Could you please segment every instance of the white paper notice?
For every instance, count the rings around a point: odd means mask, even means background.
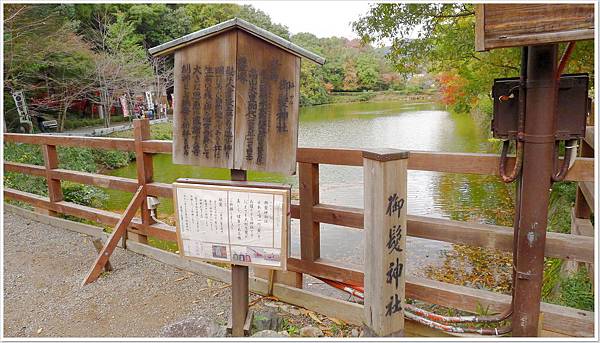
[[[179,233],[182,245],[182,251],[184,255],[204,259],[281,267],[285,250],[281,250],[284,231],[284,221],[288,219],[284,202],[287,199],[284,194],[274,192],[248,191],[235,191],[241,187],[235,188],[226,186],[186,187],[176,184],[176,197]]]

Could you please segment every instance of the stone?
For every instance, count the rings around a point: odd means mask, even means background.
[[[277,332],[281,335],[288,337],[290,336],[288,332],[284,330]]]
[[[212,321],[203,317],[189,317],[191,318],[186,318],[177,322],[166,325],[160,331],[159,336],[162,337],[226,337],[226,328]]]
[[[355,328],[354,327],[351,331],[350,336],[353,337],[359,337],[360,333],[359,330],[358,330]]]
[[[271,330],[261,330],[263,331],[259,331],[252,335],[252,337],[286,337],[290,335],[285,335],[280,332],[275,331]],[[284,331],[286,334],[288,333]]]
[[[282,329],[283,321],[276,310],[268,309],[254,312],[252,323],[252,331],[261,331],[266,330],[279,331]]]
[[[301,328],[299,333],[301,337],[323,337],[324,335],[321,329],[318,328],[313,326],[306,326],[302,328]]]

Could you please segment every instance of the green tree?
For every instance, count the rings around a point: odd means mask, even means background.
[[[455,108],[468,111],[473,105],[477,106],[482,94],[488,94],[494,78],[519,75],[520,48],[495,49],[487,52],[474,52],[474,34],[475,20],[473,4],[437,4],[433,3],[393,4],[373,4],[368,13],[353,23],[354,30],[367,42],[379,42],[391,40],[392,44],[388,57],[398,71],[406,74],[415,73],[425,70],[433,74],[444,72],[453,72],[466,81],[461,92],[463,96],[457,100]],[[569,72],[593,72],[593,42],[588,42],[578,43],[571,62],[567,70]]]

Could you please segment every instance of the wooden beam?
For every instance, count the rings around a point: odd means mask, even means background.
[[[592,149],[594,149],[594,134],[595,130],[594,126],[587,126],[586,129],[585,133],[584,142],[588,144],[588,146]]]
[[[144,141],[142,145],[143,147],[143,151],[147,153],[158,153],[171,154],[172,152],[172,141],[162,140],[151,140],[149,139]]]
[[[408,169],[413,170],[435,171],[440,172],[491,175],[499,175],[498,171],[499,155],[493,154],[458,153],[417,151],[411,151]],[[68,146],[81,146],[106,149],[129,151],[135,151],[134,139],[63,136],[51,135],[30,135],[5,133],[4,137],[6,142],[17,142],[33,144],[48,144]],[[358,149],[313,148],[305,147],[297,149],[297,161],[302,163],[362,166],[362,150]],[[593,158],[577,158],[573,166],[567,174],[565,180],[570,181],[594,181],[594,165]],[[172,153],[172,141],[150,140],[145,140],[142,145],[144,153]],[[514,164],[514,157],[507,157],[507,168],[511,169]],[[588,127],[586,134],[593,140],[593,127]],[[587,143],[590,138],[586,138]]]
[[[313,206],[319,203],[319,164],[299,163],[299,182],[300,204],[301,208],[300,215],[300,239],[301,255],[303,259],[314,261],[320,257],[320,223],[316,221],[313,215]]]
[[[337,165],[358,166],[362,166],[363,163],[362,158],[362,150],[358,149],[332,148],[297,148],[297,161],[302,163],[315,164],[328,164]]]
[[[378,337],[385,336],[401,337],[405,335],[404,330],[404,319],[406,264],[407,165],[409,155],[406,151],[394,150],[370,152],[363,152],[364,206],[364,226],[365,230],[364,249],[364,315],[367,334]]]
[[[594,182],[579,182],[578,185],[581,192],[591,211],[593,212],[595,202],[594,201]]]
[[[408,170],[414,170],[433,171],[451,173],[477,174],[486,175],[494,175],[499,176],[498,167],[500,159],[499,155],[493,154],[465,153],[433,152],[419,151],[410,151]],[[318,164],[327,164],[357,166],[362,166],[362,150],[354,149],[306,148],[298,148],[297,155],[298,162]],[[566,176],[565,180],[572,181],[594,181],[593,158],[577,158],[573,166]],[[507,170],[513,167],[515,161],[514,157],[508,157],[507,162]]]
[[[92,241],[92,242],[98,254],[102,251],[103,247],[104,243],[103,245],[102,239],[98,238],[97,238]],[[104,269],[105,272],[109,272],[113,270],[113,268],[109,260],[107,260]]]
[[[173,196],[172,184],[163,183],[157,182],[147,183],[147,191],[148,195],[156,196],[157,197],[172,198]]]
[[[151,134],[150,129],[149,119],[136,119],[133,121],[134,131],[134,141],[136,160],[137,177],[138,185],[146,187],[145,186],[153,181],[153,159],[152,154],[144,152],[144,148],[143,145],[144,141],[150,139]],[[150,225],[155,222],[151,215],[151,211],[148,207],[146,198],[145,196],[140,205],[141,216],[143,225]],[[144,244],[147,240],[147,236],[137,234],[131,237]]]
[[[134,140],[126,138],[91,137],[75,136],[48,135],[42,134],[31,135],[27,134],[24,134],[4,133],[4,142],[12,142],[32,144],[38,145],[43,144],[59,146],[68,146],[96,148],[111,150],[134,151]]]
[[[123,177],[119,177],[85,172],[62,169],[56,169],[51,172],[53,178],[79,183],[92,185],[100,187],[124,191],[134,193],[138,187],[136,180]]]
[[[409,236],[443,241],[451,243],[479,246],[512,252],[512,228],[486,224],[481,224],[411,215],[407,215],[407,230]],[[66,202],[60,202],[53,207],[49,205],[48,198],[8,188],[4,190],[5,197],[29,203],[37,207],[54,210],[66,214],[80,217],[108,225],[114,225],[118,220],[118,215],[115,213]],[[545,251],[546,256],[589,263],[594,262],[594,238],[566,234],[548,232]],[[346,219],[345,211],[340,210],[341,206],[335,206],[319,204],[314,220],[337,225],[351,224],[356,228],[363,228],[357,224],[362,217],[362,209],[345,207],[350,213]],[[157,223],[145,227],[134,219],[132,227],[142,230],[148,230],[146,234],[165,240],[176,241],[174,234],[174,227]],[[299,205],[292,205],[292,218],[299,218]],[[330,206],[337,209],[334,215],[319,213]],[[148,189],[152,186],[158,183],[148,184]],[[153,190],[163,189],[159,186]],[[328,220],[333,218],[340,218],[335,220]]]
[[[59,163],[58,158],[57,149],[55,145],[42,145],[42,152],[44,160],[46,175],[46,179],[48,191],[48,197],[51,203],[59,202],[63,200],[63,195],[61,187],[61,181],[52,177],[51,170],[58,168]],[[50,214],[55,214],[57,213],[51,210]]]
[[[14,162],[8,162],[4,161],[4,172],[13,172],[26,174],[45,177],[46,175],[46,170],[44,166],[26,164]]]
[[[102,270],[105,266],[110,256],[116,247],[119,241],[125,233],[128,226],[142,202],[145,198],[146,194],[144,186],[140,186],[126,209],[123,215],[115,227],[95,261],[89,272],[83,281],[82,286],[94,282],[100,275]]]
[[[512,251],[513,228],[487,224],[474,223],[413,215],[407,215],[407,231],[409,236],[460,244],[483,247],[505,251]],[[547,232],[545,252],[546,256],[589,263],[594,261],[594,243],[592,239],[567,234]],[[316,221],[355,228],[362,229],[363,210],[359,208],[322,204],[313,206],[313,215]],[[300,211],[298,205],[292,205],[292,217],[297,219]]]

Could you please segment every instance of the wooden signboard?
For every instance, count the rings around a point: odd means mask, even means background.
[[[174,163],[244,170],[254,170],[294,174],[296,169],[296,153],[298,134],[298,118],[300,75],[300,56],[307,57],[320,64],[325,63],[323,59],[268,32],[239,19],[234,19],[150,49],[151,54],[158,55],[173,51],[175,55],[173,159]]]
[[[285,270],[289,239],[290,213],[290,186],[258,184],[255,188],[251,182],[217,182],[209,180],[197,180],[197,183],[174,183],[174,206],[176,210],[178,243],[180,248],[180,255],[206,261],[233,263],[238,265],[266,267],[270,269]]]
[[[479,4],[475,5],[476,17],[476,51],[483,51],[495,48],[511,47],[564,42],[581,40],[594,39],[594,5],[577,3],[531,4],[508,4]]]

